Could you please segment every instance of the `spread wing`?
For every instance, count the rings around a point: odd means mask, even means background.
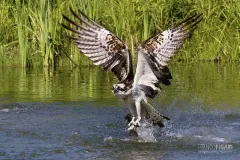
[[[193,31],[197,26],[197,25],[202,19],[201,15],[196,15],[192,16],[185,20],[155,36],[143,42],[138,48],[138,58],[136,74],[134,79],[134,83],[140,85],[144,86],[145,92],[149,93],[153,98],[157,93],[158,88],[160,82],[168,86],[171,82],[168,80],[172,78],[171,74],[167,66],[169,61],[175,54],[178,49],[181,48],[185,40],[191,35]]]
[[[103,66],[104,70],[111,71],[115,74],[120,82],[132,81],[134,76],[132,69],[132,58],[130,54],[129,50],[126,44],[120,39],[109,31],[92,20],[79,10],[80,14],[81,15],[77,15],[72,9],[70,9],[72,14],[76,19],[80,21],[80,23],[76,23],[76,22],[63,15],[63,17],[66,21],[70,23],[72,27],[62,24],[65,28],[72,32],[73,32],[74,36],[69,36],[75,43],[82,53],[88,57],[93,61],[94,65]]]

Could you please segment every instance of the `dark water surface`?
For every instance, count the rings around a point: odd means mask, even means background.
[[[157,109],[171,118],[163,129],[154,129],[154,140],[148,142],[148,138],[141,141],[129,140],[126,123],[123,118],[128,111],[126,107],[117,99],[113,96],[110,90],[112,83],[116,82],[112,74],[104,72],[100,69],[92,68],[72,69],[68,68],[51,71],[39,69],[27,70],[16,68],[0,68],[0,159],[99,159],[137,159],[141,160],[164,159],[240,159],[240,63],[228,64],[199,63],[195,64],[177,63],[170,66],[174,78],[171,86],[163,87],[161,95],[152,102]],[[210,147],[210,149],[203,148],[203,146]]]

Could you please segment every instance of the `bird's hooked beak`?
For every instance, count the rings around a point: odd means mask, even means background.
[[[112,92],[115,93],[116,93],[116,89],[114,88],[116,88],[114,84],[112,87]]]

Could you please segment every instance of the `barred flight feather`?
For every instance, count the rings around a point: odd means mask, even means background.
[[[138,61],[137,66],[136,75],[134,79],[134,83],[140,85],[153,86],[145,81],[146,77],[146,71],[142,70],[151,70],[153,75],[153,76],[150,76],[148,71],[147,73],[149,77],[147,81],[151,82],[154,76],[158,79],[158,83],[162,83],[166,85],[170,84],[170,80],[172,77],[170,72],[167,66],[172,57],[176,54],[177,50],[181,48],[185,40],[191,35],[193,31],[197,26],[197,25],[202,19],[202,14],[198,15],[194,15],[181,22],[170,28],[148,39],[138,46]]]
[[[75,13],[72,9],[70,9],[71,13],[76,19],[80,21],[80,24],[74,21],[63,15],[63,18],[71,25],[76,27],[76,29],[73,28],[64,24],[61,25],[74,34],[70,38],[75,42],[76,46],[80,49],[80,51],[88,57],[93,61],[95,65],[100,65],[106,70],[111,71],[117,76],[120,82],[133,81],[132,60],[127,45],[120,39],[100,25],[95,22],[88,17],[83,12],[79,11],[79,15]]]

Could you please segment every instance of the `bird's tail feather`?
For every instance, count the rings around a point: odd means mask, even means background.
[[[167,116],[165,116],[156,110],[152,105],[147,102],[145,102],[144,106],[149,116],[153,123],[153,125],[158,125],[160,127],[164,127],[163,120],[163,119],[170,120]]]

